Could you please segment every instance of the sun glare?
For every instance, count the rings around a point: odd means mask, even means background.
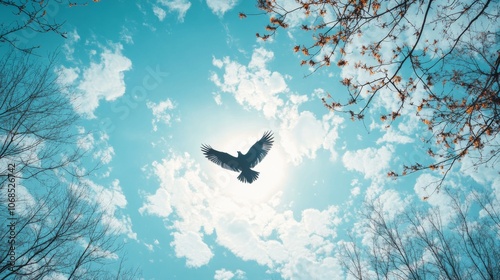
[[[237,180],[237,176],[236,172],[230,180],[227,189],[228,194],[233,198],[238,201],[252,204],[265,202],[270,200],[279,192],[284,188],[286,176],[286,170],[287,162],[281,150],[277,147],[273,147],[273,148],[264,159],[263,161],[254,168],[255,171],[260,172],[259,177],[256,181],[251,184],[246,184]]]
[[[211,166],[219,172],[215,173],[213,178],[219,186],[221,191],[226,195],[241,203],[248,203],[252,204],[265,202],[270,200],[279,192],[284,188],[286,181],[287,160],[282,148],[277,144],[275,139],[274,145],[262,162],[261,162],[252,169],[259,172],[259,178],[251,184],[242,183],[237,179],[238,173],[215,166]],[[236,157],[236,151],[240,151],[245,154],[251,146],[260,136],[252,136],[248,137],[242,137],[242,139],[250,139],[245,142],[236,142],[224,143],[221,147],[228,147],[228,152]]]

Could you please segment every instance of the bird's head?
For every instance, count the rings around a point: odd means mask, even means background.
[[[243,156],[243,154],[239,151],[237,151],[238,157]]]

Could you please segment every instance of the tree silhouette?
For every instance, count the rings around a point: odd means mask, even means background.
[[[32,1],[26,0],[0,0],[0,12],[3,16],[0,22],[0,43],[6,43],[12,47],[27,53],[30,53],[40,46],[30,46],[27,41],[23,36],[22,32],[39,33],[54,33],[66,38],[66,34],[62,29],[64,22],[59,21],[54,18],[56,15],[50,12],[58,11],[60,6],[67,3],[67,7],[80,6],[86,6],[89,1],[81,1],[73,2],[65,0],[36,0]],[[93,0],[93,2],[99,2],[99,0]]]
[[[100,272],[102,268],[91,266],[99,261],[103,261],[107,258],[113,259],[113,256],[119,248],[115,243],[116,236],[107,228],[99,224],[103,214],[99,213],[97,205],[87,204],[84,200],[84,192],[76,188],[70,192],[64,192],[60,189],[53,188],[36,198],[36,203],[31,203],[26,200],[20,200],[17,204],[20,209],[23,204],[23,210],[18,210],[19,214],[16,220],[15,254],[16,260],[13,266],[9,260],[9,246],[0,246],[0,279],[13,279],[25,277],[32,279],[40,279],[58,274],[65,275],[68,279],[86,277],[91,278]],[[9,232],[6,225],[0,232],[2,244],[8,244]],[[6,207],[2,207],[0,215],[7,220],[5,216],[8,212]]]
[[[71,279],[130,279],[139,274],[138,270],[130,270],[121,263],[116,274],[108,266],[116,262],[122,247],[116,240],[119,236],[117,232],[103,221],[104,211],[94,198],[86,181],[93,168],[84,169],[80,167],[85,158],[86,152],[78,148],[77,141],[83,136],[77,127],[78,117],[71,106],[69,96],[63,93],[57,82],[59,75],[54,69],[54,57],[47,60],[38,60],[23,52],[11,51],[0,59],[0,243],[0,279],[42,279],[64,277]]]
[[[8,163],[16,165],[16,176],[25,179],[36,176],[39,180],[44,173],[55,169],[70,171],[69,167],[83,156],[83,152],[74,145],[80,133],[75,129],[78,119],[69,102],[69,97],[63,95],[57,81],[58,74],[53,71],[54,57],[48,60],[46,64],[36,61],[31,57],[23,53],[10,52],[0,59],[0,118],[0,183],[4,183],[7,178]]]
[[[499,201],[494,195],[487,195],[477,192],[472,192],[467,195],[452,193],[445,190],[445,196],[449,198],[452,211],[446,212],[439,208],[417,209],[412,206],[392,217],[388,214],[380,200],[366,200],[359,215],[363,218],[356,229],[350,233],[350,241],[341,241],[339,251],[339,260],[346,273],[356,279],[498,279],[500,275],[500,241],[497,236],[500,228],[500,213],[497,208]]]
[[[404,166],[400,172],[389,171],[388,176],[404,175],[426,169],[441,170],[443,180],[456,162],[469,154],[476,166],[499,163],[500,145],[497,135],[500,131],[500,84],[499,80],[500,50],[498,40],[500,33],[498,26],[499,11],[497,2],[489,0],[463,1],[408,0],[394,1],[309,0],[293,2],[273,0],[257,0],[257,7],[271,16],[264,35],[257,33],[257,37],[266,40],[280,29],[300,29],[305,33],[311,35],[312,39],[294,47],[293,51],[302,53],[304,57],[300,64],[309,66],[313,71],[335,64],[343,70],[341,84],[347,88],[347,94],[335,93],[329,94],[322,99],[324,104],[329,110],[347,113],[354,120],[363,120],[367,114],[377,114],[381,111],[373,111],[375,97],[383,95],[396,102],[395,106],[387,106],[376,118],[389,127],[402,115],[418,117],[428,128],[428,135],[422,140],[431,146],[427,152],[433,159],[429,162],[415,162]]]

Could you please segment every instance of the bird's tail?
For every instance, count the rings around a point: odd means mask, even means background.
[[[243,170],[237,178],[242,182],[247,183],[251,183],[257,179],[260,173],[250,169],[246,169],[248,170]]]

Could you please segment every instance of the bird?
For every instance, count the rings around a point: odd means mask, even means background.
[[[255,167],[258,163],[262,161],[272,147],[274,141],[272,131],[266,131],[260,140],[259,140],[250,148],[246,154],[243,154],[239,151],[237,151],[238,156],[236,157],[224,152],[213,149],[210,145],[202,144],[201,150],[207,159],[226,169],[238,172],[241,172],[237,178],[240,182],[252,184],[259,176],[259,172],[252,170],[251,168]]]

